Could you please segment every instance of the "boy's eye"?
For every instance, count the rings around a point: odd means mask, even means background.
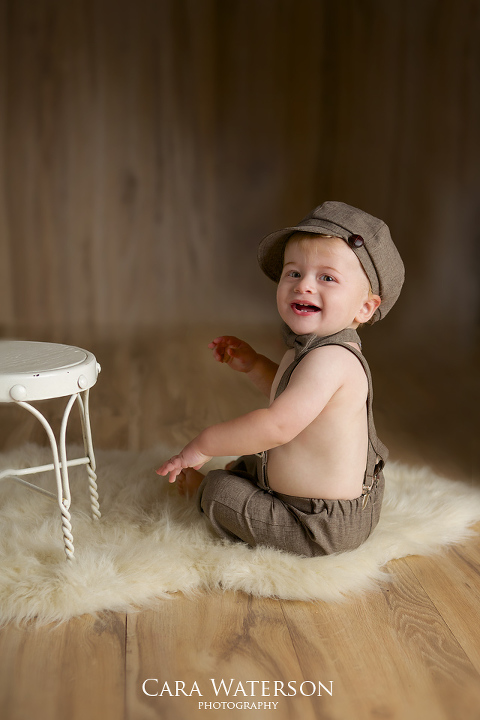
[[[320,276],[320,278],[321,280],[329,282],[333,282],[335,281],[333,277],[329,275],[324,274]]]
[[[292,270],[287,274],[291,277],[297,278],[300,277],[300,273],[299,272],[295,270]]]

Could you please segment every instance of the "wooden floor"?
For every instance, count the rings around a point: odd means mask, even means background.
[[[97,618],[82,616],[59,627],[4,627],[0,632],[0,719],[5,720],[148,720],[155,718],[179,720],[201,717],[241,718],[258,717],[346,720],[383,719],[428,720],[474,720],[480,717],[480,541],[477,537],[434,558],[411,557],[388,564],[391,582],[376,593],[338,605],[256,599],[242,594],[222,593],[162,601],[157,610],[128,615],[108,612]],[[97,447],[143,449],[161,440],[178,445],[206,424],[228,418],[264,402],[242,377],[211,361],[206,346],[213,334],[207,329],[193,333],[165,333],[133,340],[96,338],[84,334],[47,338],[81,345],[93,351],[104,368],[92,396],[92,422]],[[479,387],[473,360],[440,364],[422,356],[407,360],[372,347],[369,357],[375,378],[377,427],[395,459],[430,465],[443,475],[477,484],[480,473],[477,444]],[[44,442],[39,426],[19,408],[0,406],[1,448],[10,448],[27,441]],[[278,356],[282,346],[266,334],[246,329],[244,337],[262,351]],[[44,404],[44,410],[54,423],[63,411],[57,401]],[[222,691],[216,696],[212,681],[233,681],[229,697]],[[71,440],[81,429],[73,423]]]

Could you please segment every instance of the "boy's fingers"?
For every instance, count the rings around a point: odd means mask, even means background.
[[[177,477],[181,472],[181,469],[177,468],[174,469],[169,472],[169,482],[171,483],[175,482],[175,481]]]
[[[219,336],[211,341],[209,347],[212,345],[216,346],[219,345],[228,345],[239,346],[242,341],[238,338],[234,336]]]
[[[164,463],[161,467],[156,470],[156,473],[163,476],[167,475],[170,472],[172,472],[172,469],[176,468],[177,464],[175,461],[176,458],[173,458],[168,461]],[[179,469],[176,474],[182,470],[180,469]]]

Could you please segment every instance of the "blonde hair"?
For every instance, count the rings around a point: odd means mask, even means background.
[[[291,242],[299,244],[305,243],[309,243],[313,239],[319,238],[336,239],[341,240],[343,239],[337,236],[320,233],[310,233],[299,231],[292,233],[288,239],[285,247]]]

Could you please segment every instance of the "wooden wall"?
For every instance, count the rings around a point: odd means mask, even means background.
[[[90,326],[101,333],[147,330],[179,322],[190,324],[211,321],[223,332],[238,321],[255,324],[275,322],[274,287],[256,267],[256,245],[262,234],[296,221],[323,199],[343,199],[387,220],[407,266],[407,282],[402,300],[378,335],[402,343],[446,336],[467,346],[478,322],[480,143],[480,4],[478,0],[134,0],[0,0],[0,330],[4,334]]]

